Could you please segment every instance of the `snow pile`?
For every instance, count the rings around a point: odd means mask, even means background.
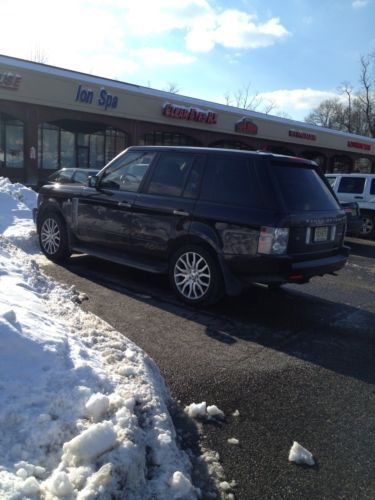
[[[35,227],[32,218],[32,210],[36,207],[37,199],[37,193],[31,189],[26,187],[19,183],[13,184],[6,178],[0,177],[0,233],[8,239],[15,243],[18,247],[23,249],[29,253],[38,253],[39,251],[35,238],[31,238],[35,233]]]
[[[289,453],[289,461],[294,462],[298,464],[302,464],[306,465],[313,466],[315,465],[315,461],[311,452],[306,449],[298,443],[299,442],[294,441]]]
[[[0,178],[0,477],[0,497],[6,499],[77,499],[82,500],[116,498],[139,499],[188,499],[197,497],[197,492],[191,484],[190,461],[177,445],[175,432],[167,407],[169,400],[168,392],[156,366],[144,352],[97,317],[83,312],[75,303],[76,296],[73,290],[68,290],[43,276],[34,260],[13,243],[25,241],[32,235],[31,211],[33,194]]]

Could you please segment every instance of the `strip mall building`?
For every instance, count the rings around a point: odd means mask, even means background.
[[[353,135],[313,126],[303,123],[138,86],[0,55],[0,176],[32,186],[40,185],[55,169],[66,167],[100,168],[128,145],[184,145],[218,147],[267,151],[294,155],[316,160],[327,171],[352,171],[375,172],[375,139]]]

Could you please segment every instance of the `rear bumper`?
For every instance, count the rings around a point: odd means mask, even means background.
[[[37,208],[33,208],[32,212],[33,220],[36,225],[37,222],[38,210]]]
[[[346,246],[343,246],[332,255],[313,259],[309,259],[297,261],[291,256],[254,256],[253,258],[235,257],[228,257],[227,255],[225,260],[229,271],[244,285],[254,283],[264,283],[268,284],[275,283],[306,283],[311,278],[315,276],[322,276],[325,274],[332,274],[344,267],[347,261],[350,249]]]
[[[347,261],[349,254],[349,247],[343,246],[338,254],[328,257],[314,260],[292,263],[290,271],[292,275],[296,274],[300,274],[304,277],[308,279],[314,276],[319,276],[337,271],[344,267]]]

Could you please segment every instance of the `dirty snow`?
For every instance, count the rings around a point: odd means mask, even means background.
[[[84,312],[76,305],[77,292],[48,279],[40,272],[37,262],[41,257],[37,245],[31,211],[36,202],[36,193],[19,184],[12,184],[6,179],[0,177],[0,498],[16,500],[29,499],[77,499],[81,500],[116,498],[139,499],[195,499],[198,494],[191,482],[191,464],[186,454],[179,449],[174,428],[168,411],[169,393],[155,364],[141,349],[97,317]]]

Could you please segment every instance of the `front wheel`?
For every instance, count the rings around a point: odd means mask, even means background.
[[[223,281],[220,268],[214,257],[203,247],[193,245],[180,248],[173,256],[170,262],[169,270],[169,274],[171,285],[178,297],[186,303],[197,306],[205,306],[214,304],[221,298],[224,293]]]
[[[363,212],[362,215],[362,227],[360,232],[360,236],[366,238],[374,238],[375,236],[375,215],[370,214],[372,213]]]
[[[71,253],[69,247],[67,230],[64,222],[61,216],[54,212],[50,212],[43,215],[40,222],[39,229],[39,241],[42,251],[46,257],[55,262],[63,261],[69,257]]]

